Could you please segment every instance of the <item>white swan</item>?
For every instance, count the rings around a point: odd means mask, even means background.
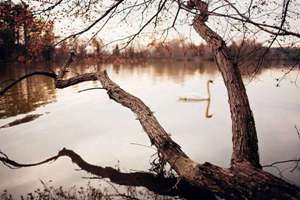
[[[208,80],[207,83],[207,95],[209,95],[205,98],[201,97],[194,95],[196,96],[191,96],[189,97],[185,96],[179,97],[179,101],[210,101],[211,97],[210,88],[210,83],[214,83],[213,82],[212,80]]]

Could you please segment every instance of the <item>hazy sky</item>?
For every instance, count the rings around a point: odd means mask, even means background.
[[[63,37],[82,30],[87,27],[96,19],[104,13],[109,7],[117,2],[116,0],[110,0],[106,1],[100,0],[90,0],[95,4],[91,4],[90,9],[87,13],[90,19],[88,20],[80,16],[76,16],[76,11],[82,11],[85,4],[89,0],[83,0],[79,1],[73,0],[63,0],[62,3],[50,12],[50,19],[55,19],[55,32],[59,35]],[[140,37],[135,39],[135,43],[143,46],[154,39],[163,40],[167,35],[167,39],[180,38],[184,38],[195,43],[204,42],[193,29],[191,25],[193,16],[187,17],[187,12],[183,10],[180,11],[179,16],[175,25],[176,29],[171,29],[168,33],[159,31],[164,29],[172,24],[177,11],[177,3],[174,2],[165,4],[169,11],[161,13],[161,18],[152,21],[158,22],[154,32],[154,23],[151,23],[145,28]],[[102,39],[106,44],[112,41],[118,40],[136,33],[139,29],[157,10],[158,1],[154,1],[144,13],[144,18],[142,14],[143,7],[133,10],[127,17],[127,12],[121,12],[113,17],[98,34],[98,37]],[[282,8],[282,2],[270,1],[264,4],[262,0],[257,0],[253,2],[259,2],[260,7],[253,8],[252,19],[261,22],[265,22],[269,24],[279,25],[280,21],[275,17],[280,15]],[[231,39],[239,40],[243,37],[238,30],[242,27],[238,24],[227,23],[224,18],[210,17],[209,21],[209,25],[228,41]],[[104,19],[80,37],[88,39],[101,28],[106,19]],[[293,14],[295,17],[287,19],[293,31],[300,32],[298,15]],[[25,0],[34,10],[45,8],[52,4],[41,5],[39,0]],[[288,13],[300,13],[300,0],[293,0]],[[236,1],[230,1],[242,11],[246,11],[249,1],[234,0]],[[134,4],[137,0],[127,0],[121,4],[116,11],[117,12]],[[261,42],[264,42],[271,39],[267,34],[259,33],[254,38]],[[225,3],[223,1],[216,1],[210,0],[210,11]],[[234,10],[225,7],[216,11],[220,13],[236,14]],[[287,37],[282,43],[286,43],[290,42]],[[126,40],[115,42],[117,43],[126,42]],[[139,2],[148,2],[145,0],[140,0]],[[126,20],[121,21],[126,15]],[[48,2],[58,2],[50,0]],[[251,33],[247,36],[254,35]],[[19,0],[12,0],[16,2]],[[256,30],[250,30],[255,32]]]

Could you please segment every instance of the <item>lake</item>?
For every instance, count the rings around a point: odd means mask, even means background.
[[[36,119],[9,127],[0,128],[0,150],[6,153],[10,158],[23,163],[36,162],[55,155],[64,147],[74,150],[88,162],[103,166],[119,167],[123,172],[138,171],[145,171],[150,168],[151,156],[155,153],[154,149],[145,146],[150,146],[150,141],[132,112],[126,108],[109,99],[105,91],[101,90],[79,91],[94,87],[101,87],[100,83],[94,81],[82,83],[65,89],[55,89],[53,80],[46,77],[36,76],[23,81],[9,91],[4,97],[0,97],[0,127],[30,114],[40,114]],[[90,72],[97,70],[107,69],[109,76],[125,90],[142,99],[151,109],[163,127],[191,158],[201,163],[206,161],[225,167],[229,166],[232,149],[231,138],[231,124],[227,93],[222,78],[215,65],[209,62],[198,63],[180,62],[152,62],[145,64],[123,64],[119,65],[107,64],[78,64],[72,67],[72,74]],[[300,140],[295,127],[300,127],[300,89],[295,82],[298,76],[299,71],[291,71],[277,88],[275,79],[283,76],[288,69],[275,66],[262,69],[253,80],[245,74],[244,80],[254,115],[258,134],[260,155],[262,164],[268,164],[280,160],[296,159],[300,157]],[[85,185],[92,180],[82,179],[89,175],[83,171],[73,170],[79,168],[68,159],[64,157],[52,163],[36,167],[12,170],[1,164],[0,169],[0,191],[6,189],[12,194],[17,195],[30,192],[37,188],[42,186],[40,180],[55,186]],[[46,66],[41,65],[33,66],[13,66],[0,67],[0,82],[10,79],[14,79],[35,70],[45,70]],[[290,165],[280,165],[285,179],[300,186],[300,173],[299,168],[292,173],[289,169]],[[211,101],[192,102],[186,101],[178,101],[180,97],[198,96],[207,98],[207,83],[210,79],[214,82],[209,85],[211,96]],[[276,169],[268,168],[267,170],[278,176]],[[57,65],[50,69],[58,70]]]

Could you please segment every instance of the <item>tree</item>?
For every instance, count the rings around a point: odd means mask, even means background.
[[[119,56],[120,54],[119,46],[117,45],[116,45],[113,51],[113,55],[115,56]]]
[[[30,25],[28,36],[28,37],[32,39],[28,39],[27,44],[25,44],[25,49],[26,47],[28,57],[32,59],[39,60],[37,59],[51,60],[53,56],[54,51],[54,47],[52,45],[53,42],[55,37],[53,31],[54,27],[54,23],[51,21],[44,22],[43,20],[39,20],[35,19],[33,24]]]
[[[5,60],[13,53],[14,49],[12,48],[14,45],[14,35],[13,31],[12,31],[8,29],[3,29],[5,30],[0,30],[0,60]]]
[[[52,46],[54,39],[54,25],[53,21],[49,20],[46,21],[42,19],[35,17],[27,4],[23,2],[19,4],[15,4],[10,1],[5,1],[0,3],[0,42],[0,49],[3,49],[2,60],[5,60],[11,57],[15,57],[21,55],[25,55],[29,59],[38,60],[42,57],[47,60],[51,59],[53,52],[54,48]],[[11,55],[15,53],[15,56]]]
[[[198,0],[191,0],[187,3],[176,0],[178,11],[184,10],[193,15],[193,26],[197,33],[205,40],[212,50],[216,63],[224,81],[228,94],[232,125],[232,134],[233,150],[230,169],[225,169],[206,162],[201,164],[194,161],[183,152],[178,144],[171,139],[169,135],[158,122],[153,113],[142,101],[122,89],[110,79],[105,71],[80,75],[67,79],[63,79],[66,71],[64,67],[59,75],[47,72],[38,72],[54,79],[57,88],[62,88],[85,81],[94,80],[99,80],[111,99],[132,110],[150,139],[151,143],[157,148],[158,153],[164,162],[168,163],[176,172],[179,178],[197,189],[195,191],[205,191],[226,199],[299,199],[299,188],[263,170],[260,162],[255,122],[246,91],[240,72],[238,63],[223,38],[209,27],[208,19],[212,16],[217,16],[225,20],[239,22],[246,31],[242,31],[244,36],[255,29],[272,36],[269,47],[280,37],[300,38],[300,34],[291,30],[286,24],[290,16],[289,8],[291,1],[284,1],[280,17],[280,26],[273,25],[252,19],[251,15],[252,11],[263,12],[261,7],[268,3],[264,1],[252,1],[248,2],[245,13],[237,8],[235,3],[226,0],[215,2],[217,6],[210,12],[208,3]],[[4,155],[0,159],[11,166],[23,167],[41,164],[54,160],[61,156],[67,156],[83,169],[100,176],[103,169],[83,163],[81,158],[69,150],[63,149],[55,156],[39,163],[26,165],[15,162]],[[154,13],[141,27],[138,32],[129,37],[129,42],[136,38],[152,21],[157,22],[162,12],[171,12],[166,7],[167,3],[174,3],[166,0],[162,0],[156,4],[150,4],[156,6]],[[83,30],[68,36],[61,41],[77,36],[89,30],[104,18],[115,12],[119,5],[125,2],[121,0],[116,2],[91,24]],[[36,74],[28,74],[3,89],[0,94],[3,94],[20,80]],[[143,6],[150,8],[147,2],[128,6],[127,8]],[[176,13],[172,27],[179,16]],[[277,3],[272,1],[267,6]],[[234,14],[227,12],[229,8]],[[224,13],[217,13],[218,9]],[[262,55],[267,54],[268,49]],[[261,66],[261,60],[257,66]]]
[[[102,55],[103,53],[102,46],[104,45],[102,40],[97,38],[98,37],[94,37],[91,42],[92,42],[93,47],[95,48],[96,56],[98,57]]]

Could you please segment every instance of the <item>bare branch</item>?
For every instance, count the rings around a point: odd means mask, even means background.
[[[39,14],[52,10],[56,7],[61,4],[63,0],[58,0],[57,2],[50,6],[42,10],[40,10],[36,13],[34,14]]]
[[[134,34],[132,35],[134,36],[130,37],[129,41],[127,43],[124,48],[128,46],[143,30],[157,17],[164,7],[167,1],[168,0],[164,0],[162,4],[160,5],[159,6],[157,11],[138,31]]]
[[[300,162],[300,158],[298,159],[294,159],[279,161],[274,162],[270,164],[264,165],[261,167],[266,168],[274,167],[280,172],[281,172],[280,168],[276,166],[278,165],[291,163],[295,163],[295,166],[290,169],[290,172],[294,172],[298,167]]]
[[[90,25],[86,28],[76,33],[70,35],[61,40],[55,44],[53,45],[55,46],[70,38],[75,38],[77,36],[82,34],[86,32],[96,25],[99,22],[103,19],[112,11],[121,4],[124,0],[118,0],[116,4],[115,4],[105,11],[105,12],[102,16],[97,19]]]
[[[279,26],[272,25],[256,22],[252,20],[247,17],[243,16],[240,18],[233,15],[224,14],[215,12],[210,12],[209,14],[212,16],[224,17],[227,18],[242,22],[244,23],[251,24],[257,27],[263,31],[270,34],[275,35],[277,34],[279,36],[291,36],[295,37],[300,38],[300,34],[295,32],[290,31],[283,28],[277,27]],[[275,31],[280,31],[280,33],[279,33]]]

